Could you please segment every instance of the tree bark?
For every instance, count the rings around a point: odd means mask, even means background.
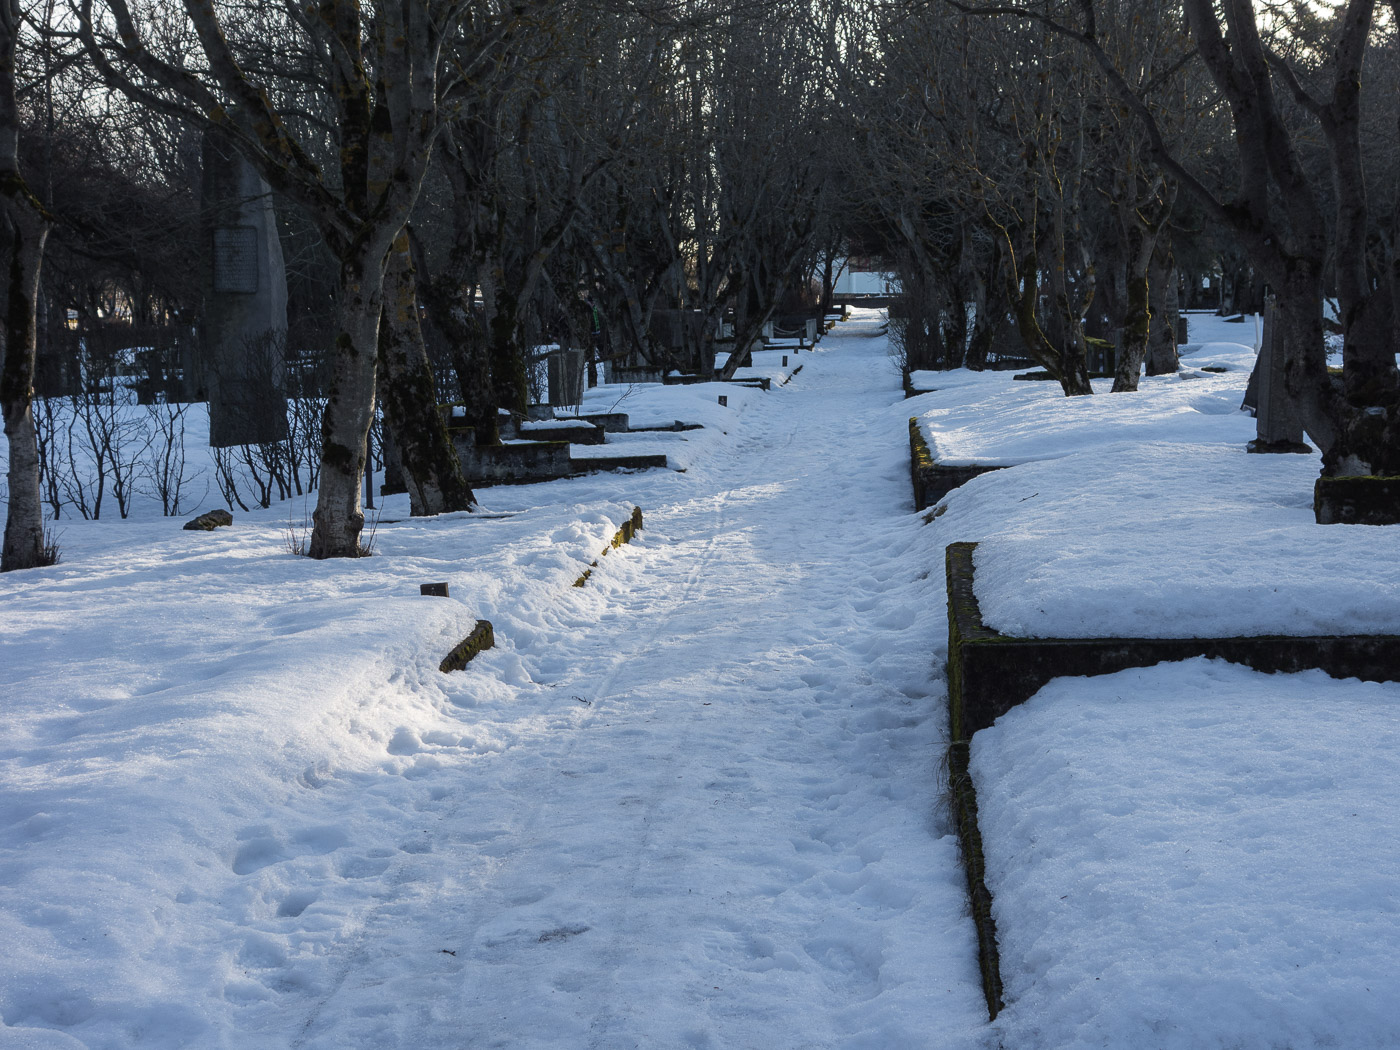
[[[364,524],[361,481],[367,458],[368,435],[374,414],[378,332],[382,308],[383,266],[382,255],[371,250],[341,263],[341,299],[338,310],[339,331],[331,383],[322,422],[321,472],[312,532],[307,552],[311,558],[357,557],[365,554],[358,540]]]
[[[1178,315],[1177,294],[1178,277],[1171,249],[1169,231],[1159,238],[1151,259],[1148,278],[1151,313],[1146,370],[1149,377],[1177,372],[1180,366],[1177,336]]]
[[[0,572],[36,567],[46,562],[37,437],[32,412],[36,346],[36,311],[40,270],[50,223],[48,215],[23,181],[18,164],[19,116],[16,102],[15,55],[22,13],[17,0],[4,0],[0,5],[0,264],[6,279],[0,302],[3,311],[0,351],[0,406],[9,447],[7,515],[0,557]]]
[[[16,190],[5,189],[3,252],[6,278],[3,359],[3,369],[0,373],[0,402],[9,449],[7,511],[0,571],[32,568],[46,563],[37,437],[32,412],[35,348],[36,301],[43,250],[49,225],[22,187]]]

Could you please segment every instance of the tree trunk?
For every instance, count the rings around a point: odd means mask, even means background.
[[[994,342],[1004,327],[1009,306],[1006,290],[1008,286],[1004,271],[1004,250],[999,238],[993,242],[992,254],[986,271],[975,275],[973,287],[974,312],[972,330],[966,355],[966,367],[972,370],[984,370]]]
[[[361,556],[364,552],[358,543],[364,522],[361,494],[363,473],[366,464],[368,435],[374,414],[378,331],[382,307],[383,253],[363,249],[341,264],[341,300],[339,306],[339,325],[330,390],[322,422],[321,473],[308,555],[317,559]]]
[[[37,436],[32,411],[36,350],[36,304],[45,241],[51,224],[49,216],[25,183],[18,166],[20,119],[16,88],[16,53],[23,13],[17,0],[4,0],[0,7],[0,260],[6,285],[0,291],[0,405],[8,446],[8,502],[0,565],[0,572],[36,567],[51,561],[45,550]]]
[[[36,307],[39,275],[48,225],[36,202],[14,175],[16,186],[4,186],[4,253],[0,257],[7,259],[3,328],[3,369],[0,373],[0,402],[9,449],[8,480],[8,505],[0,565],[0,572],[36,567],[46,563],[37,437],[32,412],[36,341]]]
[[[1029,355],[1058,381],[1065,396],[1080,396],[1093,394],[1082,344],[1076,350],[1071,346],[1057,347],[1046,334],[1037,316],[1037,308],[1041,294],[1037,255],[1032,251],[1018,266],[1010,265],[1006,274],[1007,294],[1018,331]],[[1008,249],[1008,261],[1015,260],[1015,254]],[[1063,273],[1059,284],[1063,285]],[[1066,299],[1063,295],[1056,298]]]
[[[1124,305],[1114,383],[1111,392],[1135,392],[1138,388],[1143,364],[1148,352],[1151,321],[1149,272],[1158,230],[1143,227],[1140,220],[1129,219],[1125,226],[1127,249],[1125,261]]]
[[[1177,301],[1178,276],[1171,250],[1170,233],[1164,233],[1155,247],[1149,267],[1148,281],[1151,312],[1146,370],[1148,375],[1153,376],[1177,372],[1180,366],[1177,336],[1179,311]]]
[[[435,384],[419,322],[415,272],[405,232],[396,243],[386,271],[383,313],[378,340],[379,367],[382,371],[381,396],[386,422],[398,446],[408,485],[412,516],[428,516],[444,512],[471,509],[475,497],[462,474],[461,465],[436,402]]]

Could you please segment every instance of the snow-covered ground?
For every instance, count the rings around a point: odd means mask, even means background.
[[[1236,457],[1253,426],[1233,413],[1243,372],[1146,383],[1142,394],[1066,401],[1045,385],[949,373],[940,392],[905,402],[872,313],[794,358],[801,374],[760,359],[775,389],[692,387],[599,388],[584,409],[628,411],[635,426],[699,421],[706,429],[637,438],[666,452],[672,469],[482,490],[483,514],[409,520],[404,496],[385,500],[371,559],[316,564],[287,552],[308,510],[291,500],[210,534],[181,532],[183,518],[63,523],[61,565],[0,580],[0,1048],[764,1048],[1356,1047],[1400,1044],[1395,686],[1264,675],[1200,661],[1087,681],[1060,680],[975,739],[974,760],[1009,1003],[987,1025],[957,849],[941,804],[946,630],[941,551],[954,540],[980,539],[979,586],[1019,556],[1019,572],[1074,535],[1105,594],[1068,593],[1060,607],[1091,622],[1170,552],[1198,552],[1241,527],[1302,528],[1309,503],[1313,457]],[[1011,467],[963,486],[929,522],[911,506],[905,425],[913,413],[976,461],[1001,440]],[[1369,548],[1353,612],[1397,631],[1392,548]],[[498,646],[449,676],[436,663],[482,617],[495,623]],[[1229,579],[1198,581],[1188,621],[1245,610]],[[1350,572],[1358,555],[1335,526],[1302,552],[1320,569]],[[636,503],[646,516],[638,541],[608,553],[583,589],[570,587]],[[444,580],[452,598],[420,598],[417,584]],[[1180,599],[1161,587],[1136,616]]]
[[[1270,676],[1220,662],[1197,660],[1088,679],[1059,679],[972,739],[972,760],[1007,1006],[989,1030],[989,1046],[1025,1048],[1151,1047],[1166,1050],[1400,1046],[1400,684],[1333,680],[1319,673]],[[1346,631],[1400,634],[1400,529],[1314,525],[1311,506],[1318,456],[1246,454],[1255,420],[1238,411],[1254,353],[1229,337],[1251,327],[1192,316],[1192,330],[1207,342],[1184,355],[1181,375],[1144,380],[1139,393],[1064,399],[1054,384],[1012,381],[1008,375],[955,373],[936,376],[937,391],[906,401],[940,457],[1010,467],[980,476],[947,496],[926,530],[942,544],[976,539],[977,588],[984,621],[1011,634],[1054,636],[1173,636]]]
[[[212,534],[181,532],[179,519],[66,524],[60,566],[0,579],[0,1018],[0,1046],[173,1047],[859,1047],[975,1044],[983,1017],[957,851],[938,807],[943,695],[928,643],[941,617],[941,579],[925,572],[898,425],[886,411],[899,392],[881,340],[855,327],[828,341],[781,393],[730,387],[722,409],[713,387],[598,391],[586,407],[630,412],[636,425],[703,421],[706,430],[647,437],[705,451],[687,467],[482,491],[487,517],[407,520],[400,496],[389,500],[369,560],[317,564],[287,553],[288,532],[305,521],[300,503],[246,516]],[[498,646],[449,676],[435,665],[478,617],[494,622]],[[640,539],[604,557],[584,589],[570,586],[636,503],[646,516]],[[448,580],[451,599],[419,598],[418,583]]]
[[[1172,637],[1280,634],[1395,633],[1400,620],[1400,529],[1316,524],[1312,507],[1319,455],[1252,455],[1245,452],[1256,422],[1240,409],[1254,356],[1250,347],[1217,339],[1247,326],[1193,314],[1191,327],[1209,340],[1186,348],[1180,374],[1143,378],[1139,392],[1065,399],[1056,383],[1014,381],[1009,373],[951,373],[938,377],[938,390],[909,400],[909,414],[917,416],[937,461],[1017,467],[981,475],[957,491],[937,524],[950,541],[975,541],[978,597],[986,624],[1007,634],[1042,637]],[[1111,381],[1095,381],[1096,391],[1108,391]]]
[[[1087,679],[1059,679],[973,739],[973,764],[1008,1005],[995,1027],[1006,1047],[1103,1048],[1392,1048],[1400,1043],[1400,848],[1395,815],[1400,804],[1400,684],[1339,682],[1319,673],[1265,675],[1221,662],[1198,660]]]

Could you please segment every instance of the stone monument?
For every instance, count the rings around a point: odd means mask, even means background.
[[[1257,437],[1248,444],[1248,451],[1259,453],[1312,453],[1312,448],[1305,443],[1302,425],[1285,385],[1285,345],[1281,335],[1276,300],[1272,296],[1267,300],[1260,350],[1247,389],[1243,407],[1255,409]]]
[[[583,397],[586,352],[582,349],[561,348],[549,353],[547,360],[548,397],[549,405],[557,407],[575,407],[581,405]]]
[[[206,296],[202,336],[205,380],[209,398],[211,447],[221,447],[277,441],[286,436],[284,369],[287,320],[287,292],[285,266],[269,186],[230,144],[226,134],[214,128],[205,134],[202,146],[203,171],[201,220],[209,259],[205,283]]]

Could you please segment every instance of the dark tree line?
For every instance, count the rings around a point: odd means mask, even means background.
[[[122,0],[3,0],[0,21],[0,255],[8,273],[0,391],[11,455],[4,568],[46,559],[33,395],[93,381],[126,346],[146,346],[146,384],[163,397],[199,398],[198,333],[206,296],[198,192],[203,139],[214,133],[245,157],[274,190],[288,264],[290,394],[318,393],[317,502],[309,553],[321,558],[359,554],[367,439],[379,409],[404,459],[414,514],[472,506],[439,405],[457,401],[479,444],[499,441],[500,412],[525,410],[539,345],[585,347],[593,364],[691,372],[732,374],[765,324],[795,307],[828,308],[837,264],[852,253],[879,257],[904,288],[894,323],[909,367],[984,367],[1001,356],[1038,361],[1070,395],[1089,394],[1091,366],[1112,367],[1115,391],[1135,390],[1139,376],[1176,369],[1176,307],[1203,271],[1218,271],[1237,307],[1257,307],[1265,285],[1277,294],[1287,327],[1288,385],[1330,473],[1400,473],[1397,396],[1397,1],[1351,0],[1334,10],[1228,1],[1047,0],[1027,5],[945,0],[864,5],[730,0],[421,0],[320,0],[312,5],[206,0],[149,6]],[[1337,299],[1345,354],[1340,378],[1326,370],[1324,301]]]

